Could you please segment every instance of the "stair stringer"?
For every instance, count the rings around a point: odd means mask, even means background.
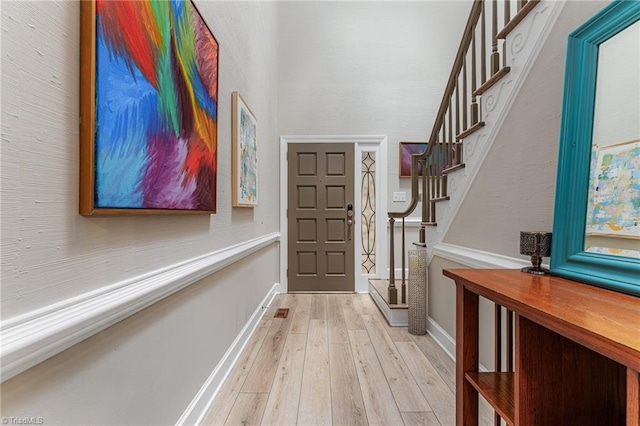
[[[481,98],[484,127],[464,139],[464,168],[457,170],[448,175],[447,192],[449,200],[436,203],[436,215],[437,227],[426,229],[428,264],[434,256],[434,247],[443,242],[446,234],[483,163],[522,87],[536,59],[555,24],[566,1],[548,0],[541,0],[539,4],[530,12],[506,38],[508,57],[511,71],[496,84],[485,92]]]

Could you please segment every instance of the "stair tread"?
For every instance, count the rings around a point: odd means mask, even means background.
[[[441,197],[433,198],[429,201],[433,202],[437,202],[450,200],[450,196],[443,196]]]
[[[525,16],[529,14],[534,7],[541,1],[539,0],[529,0],[508,23],[495,37],[498,39],[505,39],[508,34],[523,20]]]
[[[462,169],[466,167],[465,163],[462,163],[442,170],[442,174],[447,174],[452,172],[456,170]]]
[[[388,288],[389,280],[383,279],[369,279],[370,284],[390,309],[408,309],[408,303],[402,304],[403,303],[395,304],[389,304],[388,299]],[[398,291],[398,299],[401,300],[402,290],[401,282],[397,279],[395,284]],[[404,282],[407,283],[407,281]]]
[[[510,72],[510,67],[507,66],[502,68],[495,73],[484,83],[473,92],[473,96],[477,96],[482,94],[485,92],[499,81]]]
[[[481,121],[468,128],[456,136],[456,139],[459,140],[466,138],[468,136],[484,127],[486,123],[482,121]]]

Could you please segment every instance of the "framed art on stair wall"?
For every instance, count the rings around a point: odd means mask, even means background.
[[[424,142],[399,142],[399,177],[411,177],[411,167],[412,155],[418,154],[422,154],[428,147],[428,143]],[[422,166],[420,163],[418,171],[418,174],[422,175]]]
[[[429,144],[426,142],[399,142],[399,178],[411,177],[412,156],[422,154],[427,150]],[[442,143],[436,143],[432,149],[432,153],[427,164],[430,168],[432,164],[445,164],[447,158],[454,158],[456,154],[456,146]],[[421,176],[423,172],[423,164],[418,162],[418,170],[417,174]]]

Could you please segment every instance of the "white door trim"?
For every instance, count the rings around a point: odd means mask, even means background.
[[[283,293],[288,291],[287,268],[287,252],[288,248],[287,221],[288,192],[287,187],[287,161],[288,143],[354,143],[354,210],[357,216],[361,210],[361,190],[362,168],[361,157],[363,152],[376,152],[376,177],[375,181],[376,203],[376,274],[367,275],[361,273],[360,260],[362,251],[361,236],[361,220],[355,220],[354,237],[355,292],[368,292],[368,279],[373,277],[380,278],[386,278],[387,270],[387,231],[386,227],[387,197],[387,137],[383,135],[367,135],[351,136],[347,135],[313,136],[292,135],[292,136],[280,136],[280,182],[281,186],[280,209],[280,281]]]

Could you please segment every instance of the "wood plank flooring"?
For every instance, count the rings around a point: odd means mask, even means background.
[[[455,424],[455,367],[453,362],[430,336],[414,336],[409,334],[406,327],[389,327],[368,294],[288,294],[277,295],[215,399],[202,425],[390,425],[425,425],[442,426]],[[493,424],[493,413],[481,402],[481,425]],[[290,308],[289,315],[286,319],[272,317],[277,307]]]

